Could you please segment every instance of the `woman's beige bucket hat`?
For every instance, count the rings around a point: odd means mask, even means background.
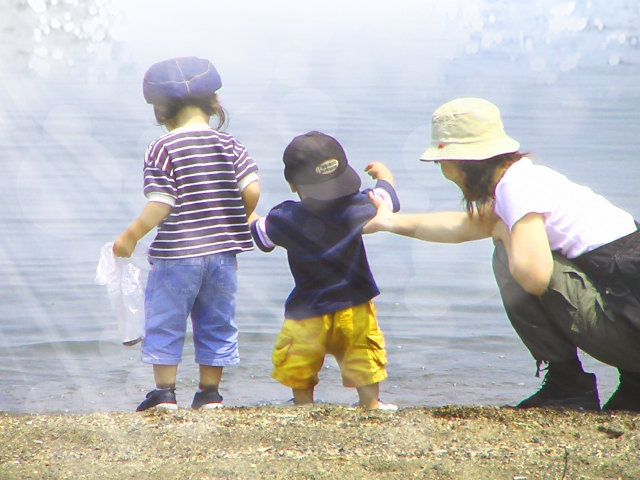
[[[500,154],[511,153],[518,151],[520,144],[505,133],[499,110],[495,105],[484,99],[472,97],[463,97],[447,102],[436,110],[432,116],[431,145],[419,159],[423,161],[456,160],[485,160]]]

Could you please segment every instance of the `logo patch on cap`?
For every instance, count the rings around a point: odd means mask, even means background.
[[[315,169],[316,173],[323,175],[329,175],[333,173],[338,169],[339,165],[339,161],[336,159],[329,159],[319,164]]]

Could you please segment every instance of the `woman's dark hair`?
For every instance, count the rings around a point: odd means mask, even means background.
[[[467,211],[471,217],[476,209],[481,213],[483,210],[483,206],[491,204],[494,200],[494,193],[495,185],[493,182],[494,175],[497,169],[510,166],[528,154],[525,153],[515,152],[498,155],[482,161],[456,161],[460,171],[464,174],[463,193],[463,199]]]
[[[216,116],[218,120],[217,130],[220,130],[227,123],[227,114],[223,107],[219,104],[217,95],[215,94],[202,97],[191,97],[187,99],[171,99],[161,104],[154,104],[154,111],[156,119],[159,125],[165,125],[167,121],[176,116],[182,108],[188,105],[192,105],[198,107],[206,114],[210,116]]]

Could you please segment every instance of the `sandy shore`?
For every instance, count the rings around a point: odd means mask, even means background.
[[[330,405],[316,405],[308,407],[269,407],[235,408],[206,412],[181,409],[176,412],[70,414],[50,415],[0,414],[0,479],[76,479],[80,478],[193,479],[249,479],[262,478],[285,479],[400,479],[404,478],[447,479],[640,479],[640,416],[625,413],[605,414],[564,411],[522,411],[504,407],[465,407],[409,408],[394,412],[367,411]]]

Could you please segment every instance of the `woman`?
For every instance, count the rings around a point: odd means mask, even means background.
[[[371,198],[378,208],[378,214],[365,228],[365,232],[387,231],[427,241],[457,243],[492,237],[495,244],[493,268],[506,312],[514,328],[537,362],[538,374],[542,363],[548,364],[544,382],[538,392],[518,404],[518,408],[559,407],[600,410],[595,374],[583,372],[577,353],[577,347],[604,363],[618,368],[620,381],[617,390],[603,406],[604,410],[640,411],[640,233],[632,216],[584,186],[577,185],[553,170],[533,163],[525,154],[519,152],[519,143],[505,134],[498,107],[485,100],[477,98],[459,98],[444,104],[432,116],[432,143],[420,160],[438,162],[444,176],[458,185],[462,191],[467,211],[417,214],[394,214],[383,204]]]

